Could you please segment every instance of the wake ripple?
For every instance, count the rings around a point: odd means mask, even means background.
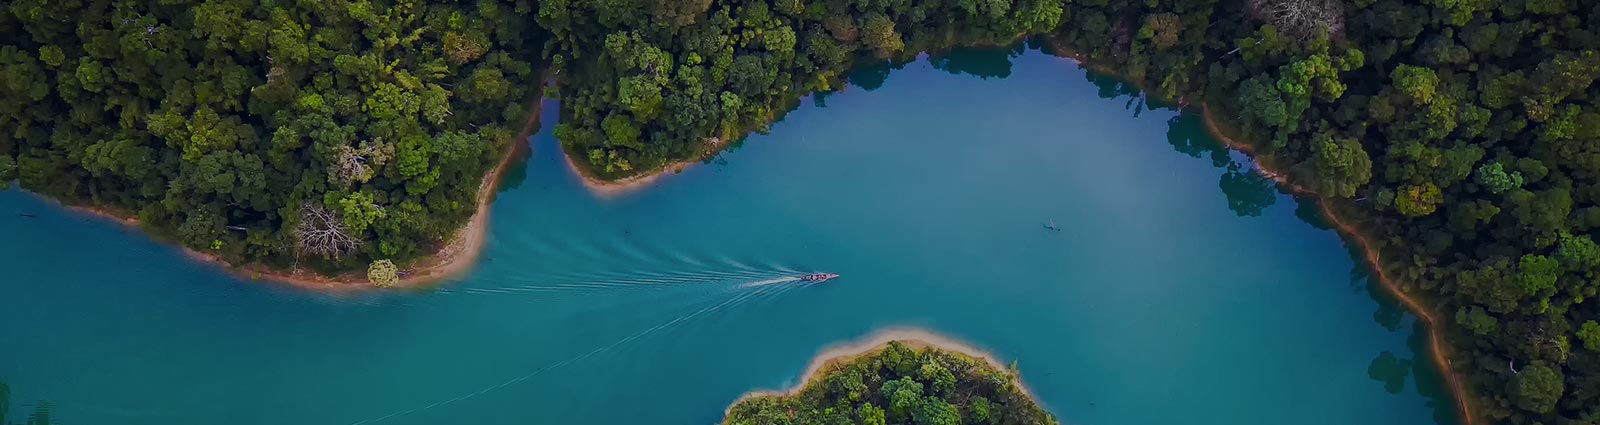
[[[437,407],[469,399],[531,379],[545,372],[572,364],[613,349],[696,317],[742,304],[761,297],[774,297],[802,285],[769,286],[773,283],[796,280],[774,279],[769,281],[753,282],[763,284],[761,289],[743,293],[721,302],[678,317],[574,357],[552,364],[539,367],[523,375],[458,396],[418,407],[394,412],[378,417],[352,423],[351,425],[363,425],[375,423],[431,409]]]

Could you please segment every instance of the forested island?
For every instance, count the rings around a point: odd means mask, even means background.
[[[480,179],[505,152],[543,75],[554,75],[564,110],[555,134],[591,177],[615,179],[655,172],[670,163],[707,157],[782,115],[807,94],[841,89],[852,65],[904,60],[923,50],[1006,43],[1032,35],[1181,105],[1203,106],[1233,136],[1293,183],[1312,191],[1370,242],[1380,271],[1440,320],[1450,371],[1461,372],[1471,417],[1513,424],[1586,424],[1600,420],[1600,322],[1600,251],[1592,237],[1600,222],[1600,31],[1600,2],[1580,0],[817,0],[279,1],[15,0],[0,5],[0,179],[70,203],[137,217],[148,230],[228,261],[333,272],[366,269],[383,281],[411,262],[432,254],[475,212]]]
[[[898,339],[883,343],[874,343],[864,352],[843,354],[826,359],[806,375],[803,385],[787,393],[754,393],[741,398],[729,408],[723,424],[732,425],[833,424],[909,424],[930,425],[991,424],[1038,425],[1059,423],[1050,413],[1042,409],[1021,386],[1014,365],[1008,370],[981,358],[917,339]]]

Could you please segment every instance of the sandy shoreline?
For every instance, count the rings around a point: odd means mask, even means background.
[[[859,357],[885,348],[891,341],[898,341],[913,349],[920,349],[930,347],[961,354],[980,360],[997,370],[1009,370],[1009,366],[1001,361],[998,356],[974,346],[918,328],[902,327],[880,329],[862,338],[826,346],[815,355],[797,383],[790,388],[779,390],[756,390],[744,393],[733,401],[725,410],[724,418],[730,412],[732,407],[749,398],[764,396],[790,396],[796,394],[819,377],[821,371],[834,365],[847,362]],[[1022,382],[1019,374],[1017,381],[1018,388],[1028,397],[1043,405]]]
[[[588,168],[580,166],[574,159],[574,154],[563,148],[561,154],[569,170],[580,179],[583,186],[593,195],[600,198],[610,198],[634,192],[650,186],[660,179],[669,175],[680,173],[699,162],[699,160],[687,160],[670,163],[648,172],[642,173],[638,175],[614,180],[603,180],[593,175]]]
[[[496,194],[501,177],[524,149],[531,149],[524,141],[539,128],[543,104],[542,82],[531,100],[532,110],[523,128],[494,168],[482,178],[477,195],[477,209],[464,226],[437,252],[406,264],[399,282],[391,288],[377,288],[367,279],[365,270],[355,270],[330,276],[299,268],[279,269],[256,263],[234,266],[212,254],[177,245],[187,258],[216,267],[242,280],[272,282],[323,293],[342,294],[365,292],[380,289],[411,289],[425,287],[462,274],[475,264],[482,251],[487,230],[490,205]],[[58,204],[70,211],[116,222],[140,229],[139,221],[135,216],[93,207],[66,204],[54,199],[34,194]]]
[[[561,155],[568,168],[580,181],[587,191],[598,198],[606,199],[638,191],[652,185],[664,177],[680,173],[727,148],[729,144],[727,140],[719,138],[707,139],[704,145],[705,151],[692,159],[675,161],[633,176],[612,180],[601,179],[593,174],[593,170],[579,165],[573,158],[577,155],[563,147]]]

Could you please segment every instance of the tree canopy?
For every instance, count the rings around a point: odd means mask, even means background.
[[[1088,0],[1070,2],[1066,15],[1072,19],[1052,36],[1058,45],[1091,62],[1117,70],[1159,97],[1204,104],[1257,151],[1259,160],[1285,170],[1291,182],[1313,190],[1376,243],[1389,276],[1443,317],[1453,369],[1463,373],[1475,414],[1506,424],[1589,424],[1600,418],[1600,352],[1582,347],[1599,329],[1583,327],[1600,317],[1600,276],[1594,240],[1600,217],[1600,67],[1600,1],[1526,0],[1487,2],[1415,0],[1252,0],[1241,3],[1212,0]]]
[[[1025,34],[1049,32],[1065,17],[1060,0],[940,1],[861,1],[857,0],[701,1],[654,0],[589,2],[554,0],[539,3],[538,23],[552,33],[546,50],[559,73],[564,111],[555,135],[582,166],[600,178],[616,178],[657,171],[665,164],[705,156],[752,131],[760,129],[798,103],[799,96],[841,88],[852,65],[963,44],[1007,44]]]
[[[1014,371],[1001,370],[969,356],[932,347],[913,348],[894,340],[881,348],[831,364],[816,372],[797,393],[790,395],[764,395],[742,399],[730,408],[723,423],[733,425],[835,424],[891,424],[944,425],[977,424],[1040,425],[1058,423],[1051,414],[1043,410],[1021,388]]]
[[[601,178],[621,178],[708,155],[775,120],[807,94],[841,89],[847,77],[868,88],[882,83],[883,62],[960,44],[1007,44],[1025,34],[1046,36],[1066,53],[1117,71],[1157,97],[1204,105],[1295,183],[1315,191],[1374,239],[1388,274],[1443,318],[1455,369],[1462,372],[1479,414],[1507,424],[1592,424],[1600,415],[1600,302],[1600,252],[1594,239],[1600,222],[1600,5],[1578,0],[771,0],[160,0],[12,0],[0,6],[0,179],[63,200],[134,214],[152,231],[229,260],[353,270],[386,258],[398,264],[435,251],[472,214],[479,183],[529,109],[523,104],[546,71],[557,76],[564,112],[554,134],[584,169]],[[864,420],[950,417],[943,406],[873,404],[850,412]],[[1220,184],[1243,200],[1261,197],[1252,175],[1233,169]],[[894,385],[910,401],[911,384]]]
[[[344,269],[362,267],[372,258],[408,259],[434,252],[472,214],[481,177],[505,150],[514,129],[503,127],[525,117],[528,88],[536,86],[543,35],[529,16],[536,10],[529,1],[336,0],[301,2],[242,0],[14,0],[0,4],[0,153],[0,180],[19,179],[24,188],[64,200],[137,216],[144,226],[188,246],[234,262],[253,261]]]

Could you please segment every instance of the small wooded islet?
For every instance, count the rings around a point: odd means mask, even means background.
[[[554,78],[563,109],[554,133],[585,173],[606,180],[654,172],[673,162],[703,158],[777,119],[807,94],[842,89],[852,67],[960,45],[1005,45],[1033,35],[1122,76],[1160,98],[1208,108],[1230,133],[1371,237],[1388,275],[1442,319],[1452,369],[1462,374],[1473,416],[1507,424],[1597,424],[1600,417],[1600,250],[1593,239],[1600,215],[1600,1],[1572,0],[561,0],[539,1],[12,0],[0,5],[0,179],[60,200],[132,216],[157,235],[231,261],[331,271],[361,269],[385,259],[377,277],[436,251],[474,212],[480,180],[507,152],[544,78]]]
[[[971,356],[930,346],[912,347],[901,341],[892,341],[865,353],[831,360],[811,375],[803,386],[788,394],[760,394],[743,398],[730,407],[723,423],[727,425],[850,424],[882,425],[886,424],[953,425],[966,424],[1055,425],[1059,423],[1050,413],[1043,410],[1024,390],[1014,370],[1003,370]]]

